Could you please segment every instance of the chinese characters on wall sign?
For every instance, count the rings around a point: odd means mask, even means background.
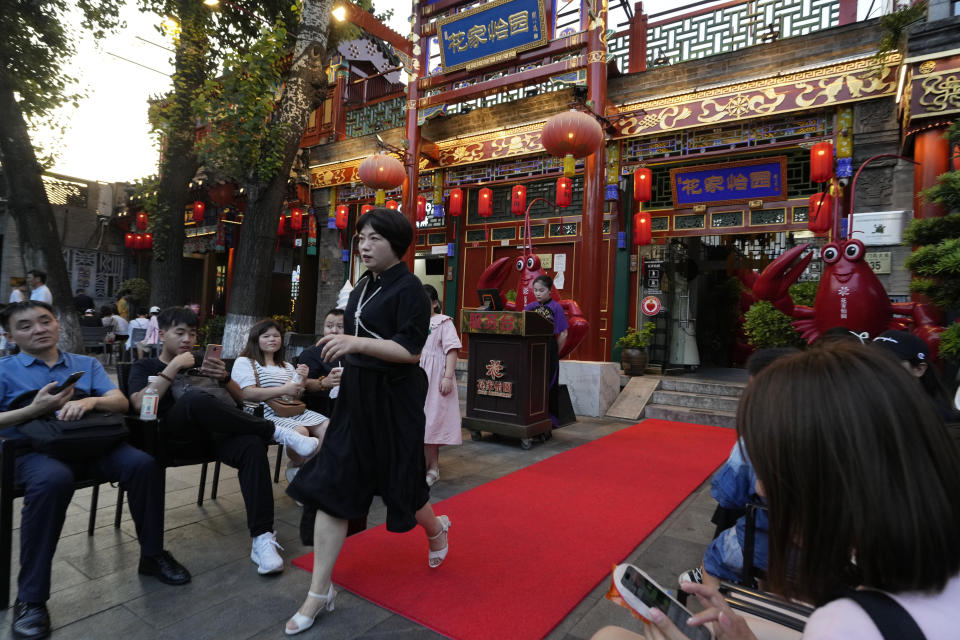
[[[783,155],[778,157],[739,162],[671,169],[671,184],[674,208],[683,208],[698,204],[727,204],[752,200],[780,200],[785,198],[785,183],[786,159]]]
[[[439,20],[439,35],[442,65],[445,72],[467,67],[472,68],[495,62],[503,57],[511,57],[518,52],[544,45],[548,42],[542,0],[496,0],[482,4],[479,7]]]

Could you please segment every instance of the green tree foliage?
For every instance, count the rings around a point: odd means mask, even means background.
[[[941,340],[939,350],[940,356],[954,362],[960,362],[960,323],[952,323],[940,336]]]
[[[904,232],[904,243],[919,246],[905,263],[906,267],[912,271],[915,277],[911,284],[911,291],[925,295],[939,307],[946,310],[960,309],[960,171],[948,171],[940,176],[936,185],[925,190],[921,194],[926,201],[942,205],[949,214],[943,217],[913,220]],[[960,143],[960,120],[949,127],[945,135],[954,150]]]
[[[817,291],[819,287],[819,281],[813,282],[799,282],[794,284],[789,287],[789,293],[795,305],[802,305],[812,307],[814,304]]]
[[[763,348],[793,346],[798,347],[802,345],[802,338],[792,325],[792,319],[778,310],[768,301],[760,301],[753,304],[745,315],[744,332],[748,339],[749,344],[758,349]]]

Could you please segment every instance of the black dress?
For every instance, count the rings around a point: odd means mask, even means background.
[[[291,497],[339,519],[365,518],[375,494],[381,496],[387,507],[386,529],[393,532],[405,532],[416,526],[415,514],[429,499],[423,448],[425,423],[424,406],[428,386],[425,373],[418,364],[389,363],[366,355],[352,354],[345,357],[338,401],[319,453],[305,464],[286,491]],[[420,354],[427,337],[431,306],[419,280],[402,261],[384,272],[375,280],[369,272],[360,279],[350,296],[345,315],[345,333],[363,337],[393,340],[413,354]]]

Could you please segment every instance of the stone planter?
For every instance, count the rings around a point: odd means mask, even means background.
[[[631,376],[639,376],[643,375],[647,364],[647,353],[645,349],[629,348],[625,348],[621,350],[621,363],[624,374]]]

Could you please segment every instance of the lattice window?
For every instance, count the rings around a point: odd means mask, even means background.
[[[389,129],[404,126],[406,114],[405,96],[401,95],[395,98],[383,101],[358,109],[348,111],[346,117],[346,131],[348,137],[358,137]]]
[[[672,64],[737,50],[769,41],[774,35],[780,39],[802,35],[836,26],[839,21],[839,0],[756,0],[650,28],[647,34],[647,62],[650,67],[662,55]]]

